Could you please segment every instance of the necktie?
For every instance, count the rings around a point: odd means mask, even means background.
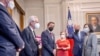
[[[35,37],[35,32],[33,30],[33,36],[35,39],[36,35]]]
[[[39,44],[37,40],[36,41],[36,36],[34,30],[33,33],[33,38],[34,42],[38,45]]]
[[[50,33],[52,40],[53,38],[53,33]]]

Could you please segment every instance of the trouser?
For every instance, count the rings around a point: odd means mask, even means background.
[[[16,49],[12,48],[13,47],[9,47],[3,48],[5,47],[0,46],[0,56],[16,56]]]
[[[74,56],[82,56],[82,51],[83,50],[79,49],[77,54],[74,54]]]

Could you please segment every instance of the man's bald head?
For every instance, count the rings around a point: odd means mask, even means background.
[[[74,29],[79,30],[80,29],[80,25],[76,24],[74,25]]]
[[[29,23],[34,22],[38,22],[38,17],[36,16],[30,16],[29,19]]]

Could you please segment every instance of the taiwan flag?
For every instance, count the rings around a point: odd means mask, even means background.
[[[74,31],[73,26],[72,19],[69,7],[68,10],[68,17],[67,21],[68,21],[67,25],[67,29],[69,36],[68,34],[68,39],[70,43],[70,49],[68,50],[69,56],[74,56],[73,53],[74,40],[72,39],[72,35]]]
[[[74,32],[72,20],[70,9],[68,7],[68,17],[67,21],[68,19],[67,25],[67,29],[69,36],[72,36],[73,31]]]

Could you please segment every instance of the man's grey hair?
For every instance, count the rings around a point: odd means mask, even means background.
[[[37,17],[38,16],[30,16],[29,19],[29,24],[33,21],[35,21]]]

